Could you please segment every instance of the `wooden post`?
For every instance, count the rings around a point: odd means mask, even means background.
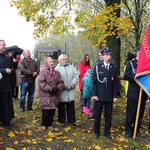
[[[133,139],[137,138],[136,137],[137,129],[139,117],[140,109],[142,96],[142,88],[140,86],[140,91],[139,96],[137,110],[136,117],[134,129]]]

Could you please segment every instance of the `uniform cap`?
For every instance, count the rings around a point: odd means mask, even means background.
[[[102,52],[102,55],[108,54],[112,54],[112,52],[110,48],[106,47],[102,50],[101,54]]]

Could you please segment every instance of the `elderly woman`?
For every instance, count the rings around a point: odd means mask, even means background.
[[[63,80],[64,82],[65,87],[63,91],[61,91],[60,98],[60,102],[58,108],[58,122],[59,122],[64,126],[66,122],[66,113],[67,115],[67,122],[76,126],[80,126],[78,125],[80,124],[76,123],[75,113],[75,109],[74,102],[76,98],[76,91],[75,87],[78,83],[78,73],[76,68],[68,63],[68,59],[67,55],[63,54],[61,54],[58,59],[58,63],[55,69],[56,70],[60,72]]]
[[[42,124],[40,128],[40,129],[44,131],[44,130],[49,129],[49,130],[53,130],[52,123],[53,125],[53,119],[55,114],[55,110],[58,105],[59,101],[59,99],[60,91],[64,88],[64,84],[60,74],[58,71],[54,70],[54,61],[52,57],[45,58],[43,67],[41,70],[38,79],[38,87],[39,93],[40,105],[42,112]]]

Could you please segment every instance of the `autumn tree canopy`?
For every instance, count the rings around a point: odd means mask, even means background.
[[[117,0],[10,0],[10,5],[14,6],[18,9],[19,15],[26,17],[26,21],[33,21],[35,29],[33,34],[35,39],[39,37],[47,37],[50,33],[58,35],[60,34],[69,32],[73,34],[78,29],[82,29],[82,39],[88,39],[94,46],[98,46],[102,47],[106,45],[110,46],[115,52],[113,52],[114,58],[117,62],[118,66],[120,61],[120,49],[128,49],[128,50],[137,48],[140,44],[142,38],[141,38],[147,23],[149,13],[149,9],[150,1],[146,0],[138,1],[140,0],[121,0],[123,1]]]

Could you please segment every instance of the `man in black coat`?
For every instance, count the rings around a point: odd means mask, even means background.
[[[13,72],[14,71],[13,68],[11,61],[11,59],[4,54],[4,53],[6,46],[5,42],[4,40],[0,40],[0,72],[1,72],[3,77],[0,81],[0,121],[1,121],[3,125],[10,125],[11,123],[11,119],[14,118],[14,112],[12,98],[12,92],[11,94],[12,88],[11,79],[11,75]]]
[[[93,73],[93,100],[95,100],[95,109],[94,128],[94,136],[97,140],[99,138],[100,134],[100,124],[101,116],[104,106],[104,113],[105,121],[104,134],[108,139],[112,139],[110,133],[111,123],[112,117],[113,101],[114,103],[117,99],[118,91],[118,75],[117,68],[115,64],[111,62],[112,55],[112,51],[107,47],[105,47],[102,52],[103,58],[104,60],[99,62],[98,64],[94,66]]]
[[[126,66],[124,75],[124,79],[129,81],[129,84],[127,94],[127,98],[126,115],[126,119],[125,130],[126,138],[131,138],[133,137],[134,129],[135,122],[137,109],[139,96],[140,90],[140,86],[136,83],[134,79],[138,61],[138,57],[140,49],[139,47],[136,51],[137,53],[137,54],[136,58],[129,61],[128,61]],[[137,130],[137,137],[142,138],[144,138],[143,137],[140,132],[141,123],[143,116],[145,108],[146,100],[147,100],[147,96],[145,92],[143,90],[142,92],[142,97],[140,111],[138,123]]]

